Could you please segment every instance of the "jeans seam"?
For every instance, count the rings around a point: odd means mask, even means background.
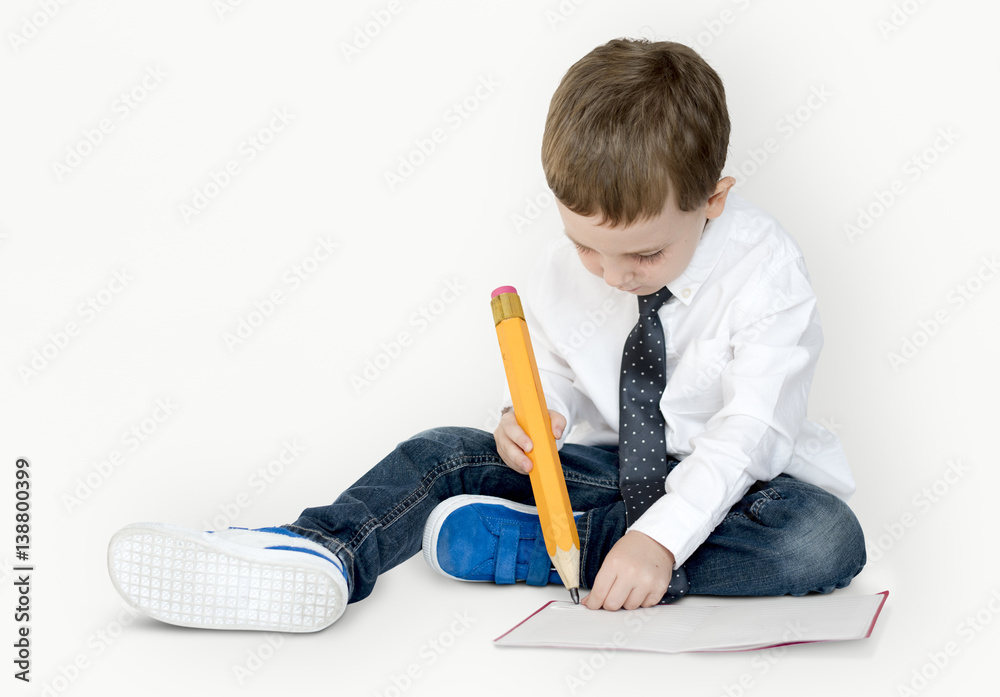
[[[336,538],[329,537],[317,531],[300,527],[293,524],[289,524],[282,527],[294,531],[299,531],[302,536],[318,542],[317,537],[323,541],[319,543],[325,546],[341,560],[345,565],[349,582],[353,575],[354,559],[353,551]],[[345,562],[339,552],[344,552],[348,558]]]
[[[428,492],[438,478],[454,470],[469,466],[505,466],[501,460],[487,456],[475,456],[463,455],[439,464],[427,473],[416,488],[380,519],[373,518],[360,527],[347,544],[356,549],[362,545],[370,533],[379,527],[386,529],[417,503],[426,496]]]
[[[618,490],[619,486],[619,481],[613,480],[598,479],[584,476],[571,472],[564,471],[564,480],[599,488]]]
[[[417,486],[381,518],[371,518],[358,528],[354,535],[347,542],[342,542],[337,538],[327,536],[317,531],[290,525],[286,527],[300,531],[328,548],[340,557],[345,556],[349,579],[353,577],[355,558],[354,550],[358,549],[372,532],[380,527],[386,529],[426,496],[437,480],[441,477],[457,469],[468,467],[491,466],[506,466],[498,456],[462,454],[440,463],[425,474]],[[569,471],[563,474],[567,481],[592,487],[618,490],[618,481],[588,477]],[[581,536],[581,573],[586,559],[587,536]],[[587,527],[589,531],[589,515],[584,515],[588,518]]]
[[[309,537],[317,536],[323,539],[323,544],[336,554],[339,550],[345,552],[349,559],[349,579],[353,578],[355,559],[353,550],[359,548],[373,531],[380,527],[387,528],[414,504],[424,497],[436,479],[450,471],[469,465],[478,466],[495,466],[504,463],[488,456],[475,456],[463,455],[439,464],[425,475],[416,489],[403,499],[381,519],[372,518],[359,528],[357,532],[345,543],[336,538],[327,536],[314,530],[298,529],[308,533]],[[298,527],[289,524],[289,529]],[[450,466],[457,462],[458,466]]]

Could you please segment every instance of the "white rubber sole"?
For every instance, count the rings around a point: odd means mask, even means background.
[[[108,553],[108,569],[115,588],[130,605],[144,614],[167,623],[186,627],[292,632],[314,632],[327,627],[340,617],[347,604],[348,591],[345,577],[332,563],[306,553],[289,550],[262,549],[221,539],[217,535],[159,523],[139,523],[123,528],[111,538]],[[309,548],[316,543],[304,541],[288,538],[287,544]]]
[[[472,503],[497,504],[516,511],[530,514],[537,515],[537,508],[529,505],[516,503],[497,497],[474,495],[459,495],[447,499],[433,509],[425,525],[422,541],[422,551],[426,563],[439,573],[449,578],[467,582],[479,582],[486,583],[490,581],[464,579],[450,574],[443,570],[438,561],[436,541],[441,528],[446,518],[457,509]]]

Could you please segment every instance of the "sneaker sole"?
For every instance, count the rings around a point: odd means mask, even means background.
[[[108,548],[108,570],[115,588],[132,607],[153,618],[174,625],[202,628],[294,632],[314,632],[327,627],[340,617],[346,606],[347,586],[342,574],[332,564],[310,554],[288,550],[261,549],[213,538],[213,534],[162,524],[142,523],[128,526],[113,535]]]
[[[425,525],[422,541],[422,548],[424,559],[429,566],[439,573],[453,579],[468,582],[489,583],[489,580],[471,580],[455,576],[443,570],[438,561],[437,549],[434,543],[437,539],[441,528],[446,518],[455,510],[471,503],[492,504],[499,505],[519,512],[537,515],[537,508],[529,505],[516,503],[497,497],[474,495],[459,495],[447,499],[433,509]]]

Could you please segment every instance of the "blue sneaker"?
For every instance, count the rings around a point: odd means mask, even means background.
[[[170,624],[190,627],[312,633],[328,626],[343,614],[349,594],[343,563],[325,547],[283,528],[231,528],[217,532],[201,532],[159,523],[138,523],[123,528],[112,537],[108,551],[108,566],[113,585],[130,606],[144,614]]]
[[[432,511],[425,526],[422,547],[425,561],[439,573],[457,580],[506,584],[524,581],[529,585],[562,584],[558,574],[552,567],[545,545],[536,508],[491,496],[461,495],[446,499]]]

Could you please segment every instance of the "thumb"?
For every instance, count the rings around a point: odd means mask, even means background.
[[[555,411],[549,410],[550,419],[553,433],[556,439],[562,438],[567,422],[566,418],[561,414]]]

